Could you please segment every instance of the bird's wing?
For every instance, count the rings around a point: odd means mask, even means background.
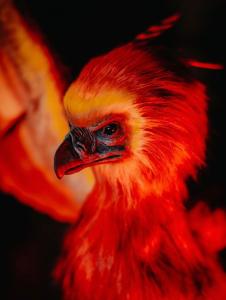
[[[207,204],[203,201],[198,201],[194,208],[189,211],[188,216],[188,220],[193,233],[196,240],[198,240],[200,245],[202,245],[202,248],[210,254],[215,254],[224,249],[226,249],[226,211],[222,209],[218,208],[213,211],[210,210]]]
[[[63,82],[59,75],[56,65],[50,53],[39,34],[35,33],[20,15],[10,1],[0,0],[0,190],[13,195],[22,202],[61,221],[73,221],[80,206],[93,184],[93,178],[90,169],[59,182],[53,171],[53,162],[54,152],[67,131],[67,123],[62,108],[61,102]]]

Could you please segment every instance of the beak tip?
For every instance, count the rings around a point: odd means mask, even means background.
[[[63,173],[61,169],[56,163],[55,161],[54,163],[54,171],[56,176],[59,180],[62,179],[63,175],[64,177],[64,171]]]
[[[63,178],[62,177],[64,176],[64,173],[59,170],[59,168],[54,167],[55,172],[56,176],[59,180]]]
[[[57,179],[61,180],[63,176],[61,176],[57,174],[56,175]]]

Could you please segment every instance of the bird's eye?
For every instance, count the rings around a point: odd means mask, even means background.
[[[102,134],[106,136],[111,136],[118,132],[119,128],[119,124],[115,123],[110,123],[112,124],[109,124],[103,128],[102,129]]]
[[[96,136],[101,140],[108,143],[117,141],[123,137],[123,132],[122,128],[118,122],[111,122],[113,123],[109,123],[99,129],[95,132]]]

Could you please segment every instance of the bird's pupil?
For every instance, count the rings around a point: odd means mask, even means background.
[[[118,128],[117,124],[113,123],[108,125],[104,128],[103,133],[106,135],[112,135],[116,132]]]

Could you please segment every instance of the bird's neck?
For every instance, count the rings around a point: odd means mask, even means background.
[[[76,225],[69,235],[66,242],[66,250],[67,254],[59,265],[57,277],[64,275],[64,288],[73,294],[78,293],[78,299],[89,299],[91,292],[96,289],[95,282],[102,283],[102,287],[94,299],[126,299],[122,296],[126,293],[133,299],[161,299],[163,291],[169,294],[168,299],[196,299],[189,296],[183,297],[183,291],[179,291],[180,287],[187,289],[192,285],[191,293],[196,292],[196,283],[205,279],[205,270],[202,266],[202,258],[190,232],[181,203],[172,199],[169,192],[158,198],[151,193],[139,199],[133,207],[127,205],[126,194],[120,185],[113,186],[108,182],[98,183],[84,205],[79,219]],[[172,285],[179,292],[176,298],[173,292]],[[135,189],[131,193],[135,196],[140,196]],[[132,297],[137,292],[142,293],[136,298]],[[111,298],[108,289],[111,285]]]
[[[94,241],[99,241],[98,237],[107,237],[110,232],[112,236],[110,244],[108,238],[100,243],[104,247],[112,246],[111,252],[116,251],[115,247],[120,244],[126,243],[131,246],[136,244],[141,247],[140,252],[144,251],[145,247],[149,245],[150,241],[156,239],[156,243],[164,231],[176,240],[176,236],[183,236],[184,240],[184,247],[193,254],[194,250],[191,251],[188,244],[191,239],[189,231],[187,227],[182,199],[186,192],[185,186],[181,186],[181,190],[172,186],[172,188],[161,195],[157,195],[152,191],[150,185],[150,190],[146,189],[146,193],[141,193],[138,186],[134,183],[132,190],[128,191],[124,189],[120,182],[114,186],[108,181],[98,181],[93,191],[87,200],[84,206],[81,214],[85,219],[82,224],[85,236],[87,230],[93,229],[94,234],[92,233]],[[122,239],[127,236],[127,241]],[[178,245],[182,250],[183,247]],[[133,205],[130,204],[133,200]]]
[[[96,217],[103,211],[115,211],[115,215],[124,213],[129,219],[134,213],[137,220],[137,213],[141,213],[149,216],[156,213],[156,211],[161,211],[160,215],[164,215],[163,219],[167,220],[167,215],[172,215],[175,211],[183,211],[183,201],[187,195],[187,190],[185,185],[182,181],[172,182],[162,193],[156,192],[156,185],[154,186],[152,182],[142,180],[143,185],[141,186],[139,181],[131,181],[129,187],[124,185],[124,181],[113,182],[105,178],[96,176],[96,184],[92,192],[87,199],[83,209],[88,211],[91,208],[95,208],[93,213]]]

